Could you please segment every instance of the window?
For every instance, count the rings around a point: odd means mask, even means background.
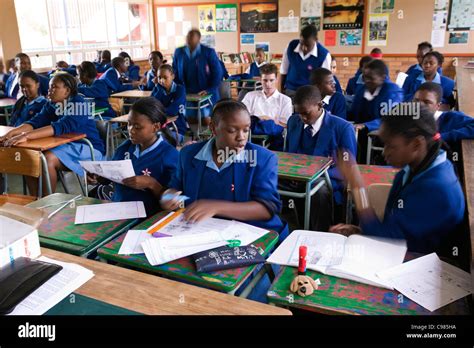
[[[126,51],[135,59],[146,58],[151,50],[149,5],[147,0],[15,0],[15,4],[18,22],[22,51],[29,54],[34,68],[53,67],[57,61],[63,60],[71,64],[78,64],[84,60],[95,60],[98,50],[108,49],[112,52],[112,56],[116,56],[120,51]]]

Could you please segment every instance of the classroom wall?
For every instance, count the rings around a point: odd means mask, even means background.
[[[21,51],[20,39],[16,14],[14,3],[14,0],[1,0],[0,7],[1,8],[0,13],[0,57],[4,57],[5,61],[14,57],[17,53]]]

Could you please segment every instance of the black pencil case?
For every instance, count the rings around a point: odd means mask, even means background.
[[[260,263],[264,263],[265,259],[259,252],[257,248],[252,245],[236,247],[221,247],[203,252],[198,253],[193,256],[195,262],[196,268],[198,272],[212,272],[227,269],[237,268],[249,266]]]

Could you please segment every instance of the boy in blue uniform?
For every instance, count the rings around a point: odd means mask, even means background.
[[[130,56],[127,52],[122,51],[117,55],[120,57],[124,58],[125,62],[126,67],[127,65],[127,70],[125,73],[125,77],[130,81],[139,81],[140,77],[139,73],[140,71],[140,67],[134,63],[134,62]]]
[[[5,84],[5,89],[7,97],[15,99],[19,99],[22,95],[19,85],[19,74],[24,71],[32,69],[30,57],[24,53],[18,53],[15,57],[15,64],[17,68],[16,73],[10,75],[8,79]],[[47,97],[49,85],[49,80],[46,76],[38,75],[40,82],[40,94]]]
[[[109,94],[111,94],[134,89],[143,84],[142,81],[133,81],[130,83],[123,83],[123,75],[127,72],[128,68],[125,63],[124,58],[120,57],[115,57],[112,61],[112,66],[104,74],[100,76],[99,80],[103,80],[106,84],[109,90]]]
[[[260,69],[263,65],[267,64],[266,60],[265,50],[261,47],[260,47],[255,50],[255,61],[251,63],[249,67],[246,69],[245,73],[248,74],[250,78],[257,77],[261,76],[260,75]]]
[[[280,68],[281,78],[281,90],[288,96],[293,97],[297,88],[306,85],[310,83],[309,78],[311,71],[322,66],[330,71],[331,65],[331,56],[328,50],[317,41],[317,28],[313,25],[308,25],[301,30],[300,39],[291,41],[288,46],[283,56],[282,63]]]
[[[45,97],[39,94],[39,90],[40,84],[38,75],[34,72],[30,70],[27,70],[20,73],[20,88],[23,94],[23,96],[18,99],[14,106],[10,120],[10,126],[17,127],[28,121],[41,111],[41,110],[48,100]]]
[[[366,64],[370,62],[374,59],[370,56],[363,56],[359,61],[359,67],[357,71],[353,77],[348,80],[348,83],[346,87],[346,91],[345,91],[347,96],[351,96],[355,94],[358,87],[363,86],[364,82],[362,76],[362,72]]]
[[[117,116],[115,112],[112,108],[108,100],[110,95],[108,88],[104,80],[96,79],[97,72],[94,64],[85,60],[77,67],[80,83],[78,86],[78,92],[88,98],[94,98],[95,109],[104,108],[108,108],[102,115],[103,118],[107,120]]]
[[[211,101],[213,105],[220,99],[219,92],[219,86],[222,80],[223,73],[215,50],[200,43],[201,33],[198,29],[193,29],[188,32],[186,39],[186,46],[175,49],[173,60],[173,66],[176,83],[184,85],[187,94],[197,94],[201,95],[212,94]],[[211,108],[209,107],[201,111],[201,116],[203,117],[202,124],[206,126],[210,123],[210,117]],[[196,116],[198,110],[189,110],[187,116],[189,123],[197,123]],[[197,103],[191,103],[193,107]]]
[[[102,51],[98,51],[98,59],[94,63],[96,67],[97,72],[101,74],[108,70],[111,66],[111,52],[108,50],[104,50]]]
[[[305,154],[315,156],[331,157],[336,158],[338,148],[355,156],[357,149],[354,129],[350,123],[324,110],[321,101],[321,94],[316,86],[304,86],[297,90],[294,100],[296,114],[289,118],[285,152]],[[330,190],[325,184],[317,193],[312,196],[312,211],[310,221],[310,229],[317,231],[327,231],[332,223],[332,206],[333,198],[330,194]],[[343,190],[342,179],[337,169],[334,167],[328,170],[334,193],[334,201],[338,206],[342,206],[343,196]],[[304,186],[298,183],[286,182],[281,185],[288,186],[294,190],[304,192]],[[300,222],[303,217],[303,205],[297,209],[301,216]],[[304,204],[300,198],[296,203]]]
[[[186,146],[181,151],[177,171],[170,183],[170,188],[166,193],[176,194],[180,192],[191,198],[185,202],[187,207],[184,213],[185,219],[191,222],[197,222],[213,216],[238,220],[263,228],[280,233],[280,239],[285,238],[288,233],[287,225],[283,223],[278,214],[281,208],[281,203],[277,188],[277,158],[275,154],[260,146],[249,143],[248,138],[250,126],[250,116],[244,104],[233,100],[224,100],[215,105],[210,127],[214,136],[211,140]],[[177,199],[162,201],[162,208],[172,210],[179,208],[179,203]]]
[[[436,51],[430,51],[423,58],[422,65],[423,71],[418,73],[413,73],[407,77],[403,85],[404,97],[404,101],[411,101],[416,91],[423,82],[432,82],[440,84],[443,90],[442,106],[440,107],[444,110],[449,110],[455,103],[453,92],[454,86],[454,81],[442,75],[437,71],[439,67],[441,67],[444,61],[444,56],[440,53]]]
[[[105,150],[104,143],[100,137],[92,116],[92,112],[84,98],[78,95],[76,81],[74,77],[68,74],[58,74],[51,80],[48,96],[49,100],[37,115],[22,125],[13,129],[4,136],[0,138],[0,142],[7,146],[11,146],[31,140],[71,133],[84,133],[93,146],[96,160],[102,160]],[[92,160],[89,147],[84,143],[77,141],[58,146],[44,153],[47,162],[52,191],[56,189],[58,170],[71,170],[82,177],[83,171],[78,161]],[[27,177],[27,183],[32,195],[38,196],[38,183],[36,178]]]
[[[174,74],[172,66],[167,64],[162,64],[158,70],[158,83],[152,91],[152,96],[162,103],[165,108],[166,117],[173,117],[178,116],[178,119],[174,122],[178,132],[178,143],[183,143],[185,132],[189,129],[185,118],[186,110],[186,94],[184,86],[177,84],[174,80]]]
[[[451,162],[446,159],[446,152],[442,150],[440,138],[433,115],[425,106],[403,103],[395,107],[399,110],[393,116],[387,115],[383,119],[380,131],[380,136],[384,143],[384,156],[388,164],[402,169],[395,177],[386,205],[383,220],[379,221],[369,203],[365,186],[357,166],[348,161],[340,160],[339,165],[340,169],[350,186],[353,193],[360,222],[360,227],[342,224],[331,227],[331,231],[347,235],[361,233],[365,235],[407,240],[408,251],[423,253],[438,252],[444,250],[457,236],[457,227],[462,223],[465,211],[465,199]]]
[[[425,41],[418,44],[416,55],[416,56],[418,63],[411,66],[409,68],[406,72],[407,75],[411,75],[413,74],[417,75],[421,73],[423,71],[422,64],[424,55],[425,55],[429,52],[433,51],[433,47],[432,47],[431,43]],[[438,67],[438,73],[442,75],[442,68]]]
[[[145,73],[146,83],[143,87],[142,85],[143,90],[152,91],[155,86],[156,82],[155,79],[157,78],[158,74],[158,70],[160,66],[166,62],[163,57],[162,53],[159,51],[151,51],[148,57],[148,60],[150,65],[150,69]]]
[[[321,93],[322,101],[324,109],[333,115],[335,115],[345,119],[347,118],[346,101],[343,94],[336,91],[336,86],[333,73],[325,68],[318,68],[313,70],[311,74],[311,84],[317,87]]]

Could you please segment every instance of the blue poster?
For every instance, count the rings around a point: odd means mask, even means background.
[[[255,34],[242,34],[240,35],[241,41],[241,45],[251,45],[255,44]]]

